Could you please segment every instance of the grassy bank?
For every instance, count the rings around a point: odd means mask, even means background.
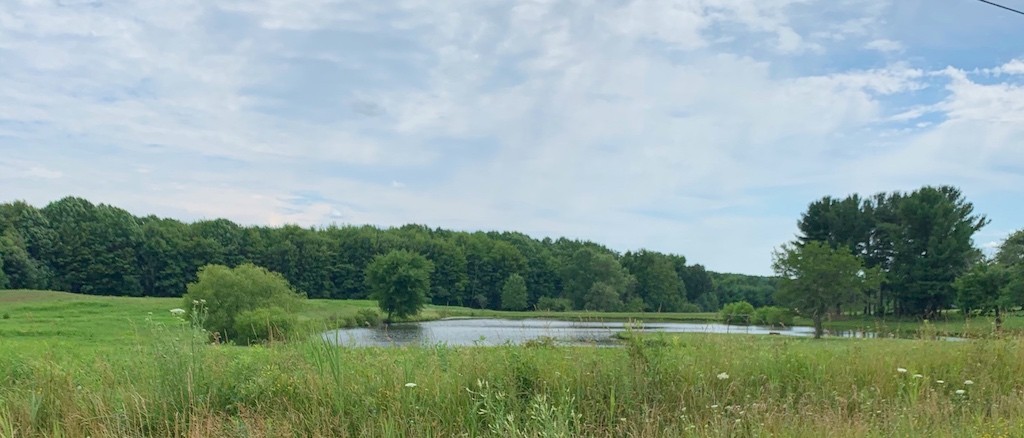
[[[705,436],[726,437],[807,436],[1015,436],[1024,426],[1024,340],[1014,337],[959,342],[889,339],[867,340],[835,339],[822,340],[734,335],[637,336],[620,348],[554,347],[547,345],[491,347],[335,348],[306,337],[290,342],[249,348],[211,345],[166,310],[180,304],[179,299],[83,297],[57,293],[0,292],[0,349],[0,437],[212,436],[239,437],[335,436]],[[304,317],[313,322],[344,312],[357,313],[366,303],[350,302],[336,308],[333,303],[313,302]]]

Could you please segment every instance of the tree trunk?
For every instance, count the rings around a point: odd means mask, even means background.
[[[997,333],[1001,333],[1002,317],[1001,319],[1000,307],[996,305],[995,310],[995,328]]]
[[[815,329],[814,336],[815,339],[820,339],[823,334],[823,324],[822,317],[821,313],[816,313],[813,317],[814,331]]]

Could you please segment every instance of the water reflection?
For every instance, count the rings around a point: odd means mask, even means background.
[[[331,331],[324,334],[324,339],[339,345],[352,346],[389,346],[446,344],[452,346],[520,344],[532,340],[548,338],[561,345],[612,345],[614,334],[628,329],[635,330],[677,333],[729,333],[762,335],[773,334],[788,336],[813,336],[813,327],[772,328],[759,326],[737,326],[714,323],[687,323],[657,322],[634,326],[621,322],[592,322],[537,319],[512,320],[494,319],[446,319],[421,323],[395,324],[388,327],[343,329]]]

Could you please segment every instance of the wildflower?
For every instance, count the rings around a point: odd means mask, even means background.
[[[962,389],[959,389],[955,391],[956,396],[957,395],[963,395],[967,392],[966,391]]]
[[[183,315],[187,312],[183,309],[179,308],[174,308],[169,310],[172,315],[179,316]]]
[[[710,408],[715,409],[716,409],[720,406],[718,404],[714,404],[710,406]]]
[[[965,380],[964,383],[964,385],[972,385],[975,383],[971,380]]]
[[[907,372],[907,369],[905,368],[898,368],[895,370],[899,373],[903,374]]]
[[[919,374],[914,374],[912,377],[916,379],[924,378],[923,377],[923,375]]]
[[[199,303],[199,301],[197,300],[192,300],[193,305],[198,305]]]
[[[729,376],[726,372],[722,372],[717,375],[717,378],[720,380],[725,380],[729,378]]]
[[[936,383],[940,384],[944,384],[946,382],[943,380],[936,380]]]
[[[417,387],[417,384],[415,383],[410,382],[403,385],[407,388],[413,388]]]

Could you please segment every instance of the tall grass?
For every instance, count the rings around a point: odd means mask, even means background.
[[[953,342],[922,340],[814,340],[734,335],[631,336],[622,348],[556,347],[540,342],[530,346],[472,347],[337,348],[315,338],[247,348],[210,344],[186,324],[158,324],[157,336],[101,357],[70,357],[21,353],[0,343],[0,437],[67,436],[229,436],[245,437],[324,436],[751,436],[1012,436],[1024,428],[1024,346],[1019,338]]]
[[[19,292],[0,295],[10,319],[0,319],[0,437],[94,437],[481,436],[711,436],[715,437],[924,436],[1019,436],[1024,423],[1024,338],[1002,336],[961,342],[931,340],[942,326],[920,328],[921,339],[807,339],[734,335],[627,336],[622,348],[557,347],[546,341],[522,346],[470,347],[336,348],[317,336],[306,336],[251,348],[210,344],[208,336],[173,318],[166,310],[180,305],[179,299],[138,299],[71,296],[66,294]],[[342,320],[370,307],[316,301],[309,325],[336,313]]]

